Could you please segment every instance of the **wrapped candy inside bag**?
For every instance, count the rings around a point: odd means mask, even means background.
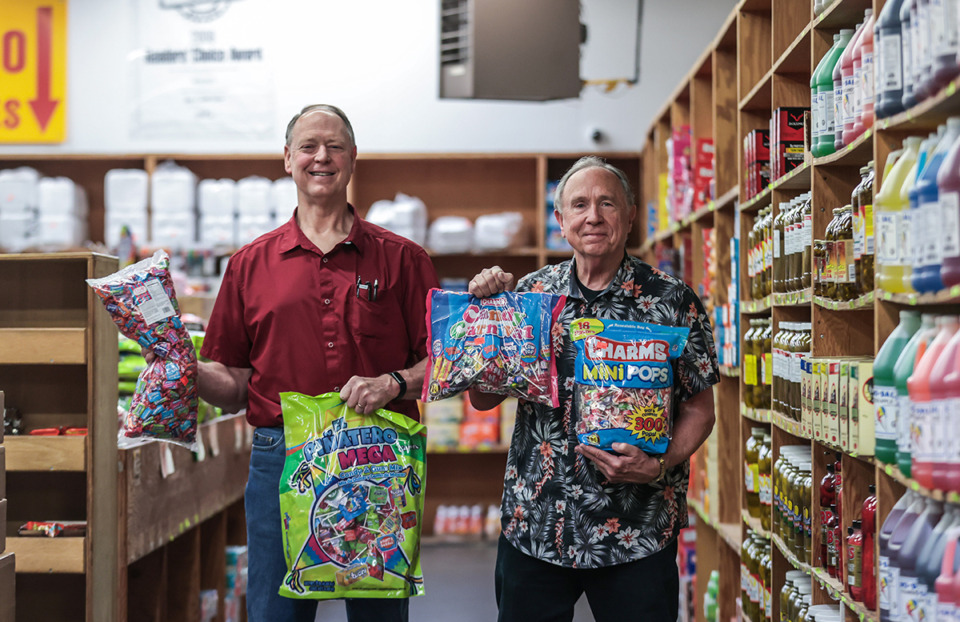
[[[169,270],[169,258],[162,249],[149,258],[125,268],[109,276],[86,281],[97,294],[122,334],[151,350],[157,356],[139,375],[132,400],[121,426],[121,438],[149,438],[173,442],[196,450],[198,389],[197,384],[197,357],[190,335],[182,323],[173,283]]]
[[[506,292],[483,299],[468,294],[432,289],[428,295],[428,378],[424,384],[422,399],[426,402],[448,398],[470,388],[485,392],[520,398],[554,407],[559,405],[556,364],[553,341],[561,336],[552,334],[566,297],[552,294]]]
[[[650,454],[662,454],[668,449],[672,428],[673,363],[680,356],[688,340],[689,329],[637,322],[616,321],[585,318],[573,321],[570,326],[570,336],[577,349],[574,393],[579,417],[576,427],[579,442],[610,451],[614,442],[632,444]]]

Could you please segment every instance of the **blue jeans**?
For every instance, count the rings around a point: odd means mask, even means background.
[[[285,442],[282,428],[257,428],[254,432],[248,479],[245,492],[245,506],[247,526],[248,568],[247,614],[249,622],[314,622],[317,610],[316,601],[286,598],[277,594],[287,570],[282,541],[281,515],[279,497],[279,484],[285,460]],[[347,616],[349,622],[407,622],[409,599],[345,599]]]

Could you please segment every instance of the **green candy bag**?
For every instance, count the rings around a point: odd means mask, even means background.
[[[424,497],[426,427],[406,416],[383,409],[364,416],[347,407],[336,392],[313,397],[297,393],[280,393],[287,453],[279,489],[285,553],[288,571],[278,593],[284,597],[303,599],[374,598],[406,598],[424,593],[420,556],[420,537]]]

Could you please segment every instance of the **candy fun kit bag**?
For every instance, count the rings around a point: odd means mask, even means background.
[[[424,384],[422,400],[426,402],[448,398],[472,387],[485,392],[521,398],[555,407],[559,406],[556,365],[552,343],[552,329],[565,302],[565,297],[551,294],[506,292],[484,299],[467,294],[432,289],[427,299],[428,355],[429,378]]]
[[[303,599],[367,598],[403,598],[424,594],[420,563],[420,535],[423,513],[426,435],[424,426],[401,414],[382,409],[370,415],[361,415],[346,407],[335,392],[313,397],[295,393],[280,393],[287,453],[279,489],[285,553],[288,571],[279,592],[281,596]]]
[[[155,353],[156,357],[139,375],[130,407],[122,423],[120,438],[150,438],[173,442],[196,451],[198,393],[197,384],[197,357],[190,336],[181,321],[179,307],[169,269],[169,258],[162,249],[149,258],[124,268],[110,276],[86,280],[99,297],[122,334]]]
[[[637,322],[585,319],[574,320],[570,326],[570,336],[577,348],[575,383],[575,397],[579,418],[576,429],[580,442],[610,451],[614,442],[629,443],[650,454],[662,454],[668,449],[672,428],[673,361],[683,352],[690,329]]]

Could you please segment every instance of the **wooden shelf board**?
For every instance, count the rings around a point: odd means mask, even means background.
[[[765,313],[771,309],[773,305],[773,299],[772,295],[769,295],[758,301],[750,300],[740,300],[739,305],[741,314],[758,314]]]
[[[773,68],[773,73],[778,75],[793,74],[810,75],[810,67],[811,25],[807,24],[794,40],[774,63]]]
[[[871,0],[835,0],[813,21],[813,27],[823,29],[835,29],[843,27],[853,27],[863,19],[865,9],[873,7]]]
[[[776,307],[797,307],[807,305],[813,300],[812,292],[812,288],[807,288],[799,292],[779,293],[773,293],[773,305]]]
[[[80,472],[86,470],[86,443],[87,437],[83,436],[6,436],[4,444],[6,449],[6,467],[8,472],[27,472],[60,471]]]
[[[720,375],[727,377],[734,378],[738,378],[740,375],[740,368],[723,365],[719,366]]]
[[[7,551],[15,554],[16,564],[16,573],[40,573],[83,574],[85,570],[85,552],[86,538],[76,537],[8,537],[7,542]]]
[[[0,364],[77,364],[81,365],[86,363],[86,339],[87,333],[85,328],[0,328]]]
[[[902,474],[897,465],[884,463],[874,459],[873,461],[879,471],[884,473],[904,486],[922,495],[941,502],[955,503],[960,503],[960,494],[953,492],[947,492],[936,489],[930,489],[920,485],[917,481]]]
[[[813,165],[818,167],[827,166],[863,167],[873,158],[873,129],[867,129],[864,133],[850,144],[844,147],[840,150],[832,154],[818,158],[814,158]]]
[[[768,187],[753,197],[740,204],[739,211],[744,212],[750,212],[765,206],[769,203],[772,192],[776,190],[805,190],[810,187],[811,179],[811,168],[810,164],[805,162],[804,164],[783,176],[771,182]]]
[[[769,115],[771,111],[772,97],[772,79],[773,71],[771,69],[754,85],[743,99],[738,103],[738,109],[742,111],[764,111]]]
[[[773,411],[768,409],[758,409],[749,407],[745,404],[741,403],[741,415],[745,418],[758,423],[769,423],[772,421]]]
[[[888,130],[912,132],[918,132],[922,130],[933,130],[950,116],[954,116],[960,112],[960,96],[957,96],[957,90],[960,85],[960,78],[957,78],[936,94],[904,112],[885,119],[876,120],[875,128],[882,131]]]
[[[746,509],[741,509],[741,517],[744,524],[759,535],[766,539],[770,539],[772,533],[767,529],[763,528],[760,519],[752,517]]]
[[[875,299],[898,304],[914,306],[949,304],[960,303],[960,284],[936,293],[918,294],[914,293],[900,294],[876,290]]]
[[[772,412],[772,423],[781,430],[796,437],[810,440],[811,434],[803,429],[802,423],[787,417],[777,412]]]
[[[738,12],[769,12],[771,9],[771,0],[742,0],[737,8]]]
[[[735,203],[739,195],[739,187],[733,187],[722,194],[714,201],[715,205],[715,209],[719,210]]]
[[[716,520],[705,512],[703,507],[696,499],[688,499],[688,505],[697,515],[702,522],[715,530],[722,540],[739,555],[741,543],[741,528],[739,523],[721,523]]]
[[[126,506],[119,508],[127,535],[127,563],[132,563],[195,526],[242,498],[247,477],[250,449],[247,423],[242,415],[228,415],[201,426],[200,435],[207,448],[204,462],[195,461],[192,453],[187,449],[167,443],[152,441],[127,449],[120,450],[120,459],[126,483]],[[161,475],[160,461],[168,455],[173,459],[174,471],[165,478]],[[220,453],[214,457],[212,448],[214,435]]]
[[[836,301],[817,296],[814,297],[814,304],[820,307],[836,311],[861,310],[874,308],[874,292],[869,292],[851,301]]]

